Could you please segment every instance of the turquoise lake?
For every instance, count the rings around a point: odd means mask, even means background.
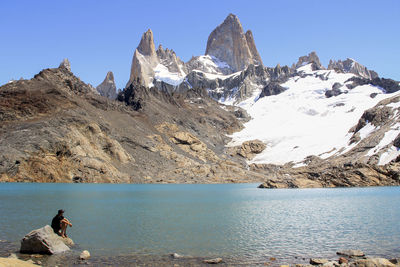
[[[51,223],[52,218],[61,207],[66,210],[65,217],[69,218],[73,225],[67,232],[80,249],[87,249],[94,255],[137,254],[162,255],[175,252],[184,255],[207,257],[216,256],[231,259],[238,262],[262,262],[271,257],[291,261],[299,257],[322,257],[335,258],[336,251],[343,249],[359,249],[371,256],[400,257],[400,187],[343,188],[327,189],[258,189],[256,184],[190,185],[128,185],[92,184],[10,184],[0,184],[0,239],[17,243],[29,231]]]

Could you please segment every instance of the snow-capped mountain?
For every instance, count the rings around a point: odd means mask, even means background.
[[[245,33],[239,20],[235,15],[230,14],[209,36],[205,55],[196,56],[185,63],[180,60],[173,50],[163,49],[161,45],[155,50],[153,34],[150,29],[144,33],[139,45],[135,51],[132,61],[131,72],[127,87],[134,81],[139,80],[141,84],[147,87],[155,87],[160,90],[169,92],[176,91],[184,91],[193,87],[209,89],[211,95],[217,99],[226,101],[228,99],[233,102],[251,96],[254,88],[264,87],[268,78],[267,73],[272,71],[265,71],[261,59],[255,45],[253,35],[250,30]]]
[[[264,67],[256,47],[251,31],[244,32],[239,20],[234,14],[230,14],[209,36],[205,55],[197,56],[185,63],[170,49],[163,49],[161,44],[156,52],[151,29],[144,33],[141,41],[133,56],[130,79],[128,85],[135,80],[147,87],[155,87],[162,91],[169,92],[177,91],[183,92],[191,88],[199,88],[206,89],[211,97],[223,104],[237,106],[246,110],[251,117],[250,121],[245,124],[243,130],[232,135],[232,140],[228,146],[233,147],[254,140],[261,140],[266,146],[265,150],[248,160],[248,164],[279,164],[292,163],[299,167],[307,163],[310,156],[317,156],[322,159],[345,157],[350,154],[359,161],[368,162],[372,158],[383,156],[374,161],[380,164],[384,164],[395,158],[400,154],[386,143],[393,143],[396,136],[393,131],[398,131],[392,124],[390,138],[382,136],[384,145],[372,145],[378,151],[353,154],[366,141],[373,131],[380,130],[368,125],[354,131],[355,127],[365,111],[374,107],[381,101],[391,97],[400,89],[398,83],[392,80],[379,78],[378,74],[350,58],[336,61],[331,60],[327,68],[323,66],[315,52],[302,57],[291,67],[286,66]]]

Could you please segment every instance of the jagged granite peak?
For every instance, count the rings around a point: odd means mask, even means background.
[[[144,33],[143,34],[141,40],[137,48],[138,50],[142,55],[156,57],[156,53],[154,41],[153,33],[151,29],[149,29]]]
[[[377,73],[373,70],[369,70],[364,66],[359,63],[353,59],[349,58],[343,61],[341,60],[336,61],[334,60],[330,60],[328,67],[329,70],[334,70],[340,72],[348,73],[352,73],[357,75],[363,78],[370,79],[378,78],[379,77]]]
[[[71,68],[69,60],[66,58],[65,57],[61,63],[60,62],[59,68],[64,68],[68,70],[69,71],[71,71]]]
[[[298,61],[295,66],[295,68],[297,68],[301,67],[310,63],[312,63],[312,70],[321,70],[325,69],[320,62],[319,58],[314,50],[312,52],[305,56],[303,56],[299,57]]]
[[[161,44],[160,44],[156,52],[158,58],[161,64],[162,64],[171,72],[175,72],[183,74],[181,75],[186,75],[186,69],[185,64],[176,54],[173,50],[168,48],[164,49],[163,48]]]
[[[253,35],[251,30],[248,30],[245,35],[247,42],[248,45],[251,53],[253,57],[254,63],[256,64],[263,65],[262,60],[255,45],[255,43]]]
[[[116,90],[116,86],[115,84],[113,72],[109,71],[106,76],[104,80],[101,84],[96,87],[97,92],[101,95],[111,99],[113,100],[116,99],[117,95]]]
[[[261,64],[259,55],[255,46],[253,37],[251,33],[248,33],[248,39],[247,39],[237,15],[229,14],[225,20],[216,28],[211,33],[208,38],[206,50],[205,54],[208,55],[213,56],[226,63],[230,66],[233,73],[244,69],[251,64]],[[249,46],[248,40],[251,42]]]
[[[134,81],[139,81],[142,85],[146,86],[150,86],[152,82],[154,75],[154,69],[159,63],[159,62],[155,48],[153,34],[150,28],[143,34],[139,45],[135,51],[132,61],[131,69],[130,78],[126,86],[127,87]]]

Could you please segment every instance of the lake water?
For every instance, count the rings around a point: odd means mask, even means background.
[[[271,257],[275,257],[282,261],[294,262],[296,258],[319,257],[336,258],[335,252],[342,249],[360,249],[370,256],[400,257],[400,187],[345,188],[327,189],[257,189],[255,184],[191,185],[120,185],[98,184],[11,184],[0,184],[0,239],[16,243],[29,231],[51,223],[52,218],[61,207],[66,210],[65,216],[73,223],[73,227],[68,229],[68,234],[78,245],[79,249],[87,249],[94,255],[119,255],[123,254],[148,255],[164,255],[175,252],[184,255],[204,257],[222,257],[234,262],[256,263],[265,262]]]

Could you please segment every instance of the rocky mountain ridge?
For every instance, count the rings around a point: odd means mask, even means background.
[[[94,92],[91,87],[77,78],[67,68],[45,69],[30,80],[22,80],[0,86],[0,181],[13,182],[38,182],[143,183],[203,183],[254,182],[262,179],[260,175],[247,170],[242,157],[230,155],[224,145],[227,141],[226,135],[242,128],[240,120],[234,114],[240,109],[232,107],[227,110],[206,95],[206,91],[192,89],[182,93],[169,94],[155,89],[149,89],[135,82],[118,95],[118,101],[113,101]]]
[[[350,73],[365,79],[373,79],[378,77],[377,73],[368,69],[353,59],[331,61],[327,68],[322,65],[315,51],[305,56],[299,57],[298,62],[290,67],[286,66],[264,67],[260,56],[257,50],[252,32],[248,30],[245,34],[237,16],[229,14],[223,22],[212,31],[208,38],[205,55],[193,57],[186,63],[181,60],[172,49],[165,49],[160,45],[155,51],[153,33],[150,29],[144,33],[138,47],[135,51],[133,58],[130,77],[127,86],[135,79],[145,86],[150,87],[154,86],[160,90],[170,92],[177,91],[181,92],[193,87],[200,87],[209,91],[210,96],[221,102],[230,104],[242,102],[255,94],[270,95],[277,94],[283,91],[282,87],[278,89],[277,82],[281,83],[293,76],[302,75],[296,70],[312,62],[312,70],[333,70],[340,73]]]

